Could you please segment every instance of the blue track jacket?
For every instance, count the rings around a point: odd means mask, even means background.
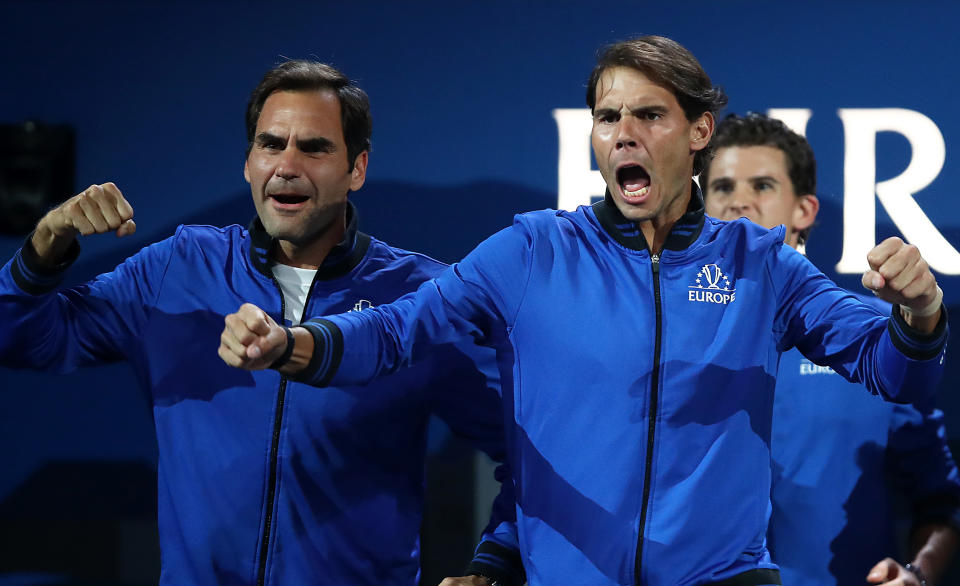
[[[269,255],[272,242],[257,220],[249,232],[241,227],[181,226],[171,238],[145,248],[112,271],[76,288],[55,291],[63,270],[43,271],[28,243],[0,272],[0,360],[5,365],[64,372],[83,365],[129,360],[151,396],[159,450],[159,535],[162,558],[161,583],[173,585],[289,584],[417,585],[427,423],[431,412],[440,415],[454,430],[497,459],[503,460],[503,423],[495,376],[488,379],[472,365],[475,358],[487,361],[493,374],[493,351],[447,346],[423,364],[360,389],[348,384],[322,390],[283,378],[275,371],[248,372],[226,366],[216,354],[225,315],[251,301],[282,322],[282,295],[271,274]],[[352,206],[347,239],[331,252],[313,283],[304,313],[306,317],[390,302],[440,273],[445,265],[425,256],[393,248],[358,231]],[[491,526],[515,519],[512,496],[501,494]]]
[[[784,583],[793,586],[814,586],[864,584],[869,569],[888,556],[905,563],[897,533],[898,512],[906,512],[914,526],[932,522],[950,525],[960,531],[960,480],[947,440],[942,411],[929,404],[920,407],[886,402],[842,378],[831,369],[813,364],[793,348],[782,356],[777,376],[772,435],[773,478],[772,513],[768,530],[768,545],[781,570]],[[888,311],[891,307],[873,297],[857,296]]]
[[[770,492],[770,440],[774,385],[780,353],[791,348],[886,397],[904,402],[931,394],[942,372],[946,320],[930,336],[908,331],[897,311],[891,320],[835,286],[804,257],[783,243],[783,229],[767,231],[747,221],[721,222],[705,216],[696,186],[687,212],[674,226],[660,255],[652,257],[636,223],[626,220],[609,199],[573,212],[547,210],[517,216],[513,225],[489,238],[463,260],[410,296],[368,312],[336,315],[307,324],[317,343],[313,362],[300,375],[314,384],[359,384],[425,358],[436,344],[468,339],[497,348],[508,420],[508,447],[517,493],[518,541],[530,586],[564,584],[674,586],[715,583],[747,585],[780,583],[765,544]]]

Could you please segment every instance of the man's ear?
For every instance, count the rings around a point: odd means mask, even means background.
[[[793,230],[799,232],[813,225],[819,210],[819,201],[816,195],[810,194],[798,196],[796,205],[793,212]]]
[[[696,120],[691,123],[690,130],[690,147],[691,151],[699,151],[703,149],[708,145],[713,133],[715,126],[715,120],[713,114],[708,111],[700,115]]]
[[[244,177],[248,184],[249,182],[250,184],[250,176],[248,164],[248,160],[245,160],[244,165],[243,173]]]
[[[356,158],[351,173],[350,191],[357,191],[362,187],[365,181],[365,178],[368,161],[368,151],[362,151]]]

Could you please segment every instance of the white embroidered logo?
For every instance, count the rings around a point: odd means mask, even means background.
[[[362,299],[356,302],[350,312],[357,311],[363,311],[361,310],[372,308],[373,304],[368,300]]]
[[[806,359],[801,359],[799,375],[831,374],[835,371],[830,367],[817,365]]]
[[[735,300],[735,290],[729,279],[716,263],[702,266],[695,279],[695,284],[689,287],[688,300],[693,301],[727,305]]]

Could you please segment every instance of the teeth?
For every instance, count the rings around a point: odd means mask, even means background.
[[[623,190],[625,194],[629,197],[636,197],[646,195],[649,190],[649,185],[634,191]]]

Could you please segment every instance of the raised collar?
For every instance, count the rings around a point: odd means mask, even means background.
[[[615,241],[629,249],[649,251],[649,246],[637,222],[626,219],[616,206],[608,189],[603,200],[592,205],[597,218],[604,229]],[[672,227],[664,245],[664,250],[683,250],[690,246],[698,237],[702,229],[704,221],[704,207],[702,195],[696,182],[692,182],[691,196],[687,210]]]
[[[354,206],[348,200],[347,205],[347,224],[344,239],[330,250],[317,272],[316,279],[330,280],[345,275],[361,261],[370,243],[371,237],[358,231],[358,215]],[[251,235],[250,260],[254,267],[265,276],[272,277],[271,268],[276,261],[271,257],[271,252],[276,243],[274,238],[267,233],[258,216],[253,218],[248,228]]]

